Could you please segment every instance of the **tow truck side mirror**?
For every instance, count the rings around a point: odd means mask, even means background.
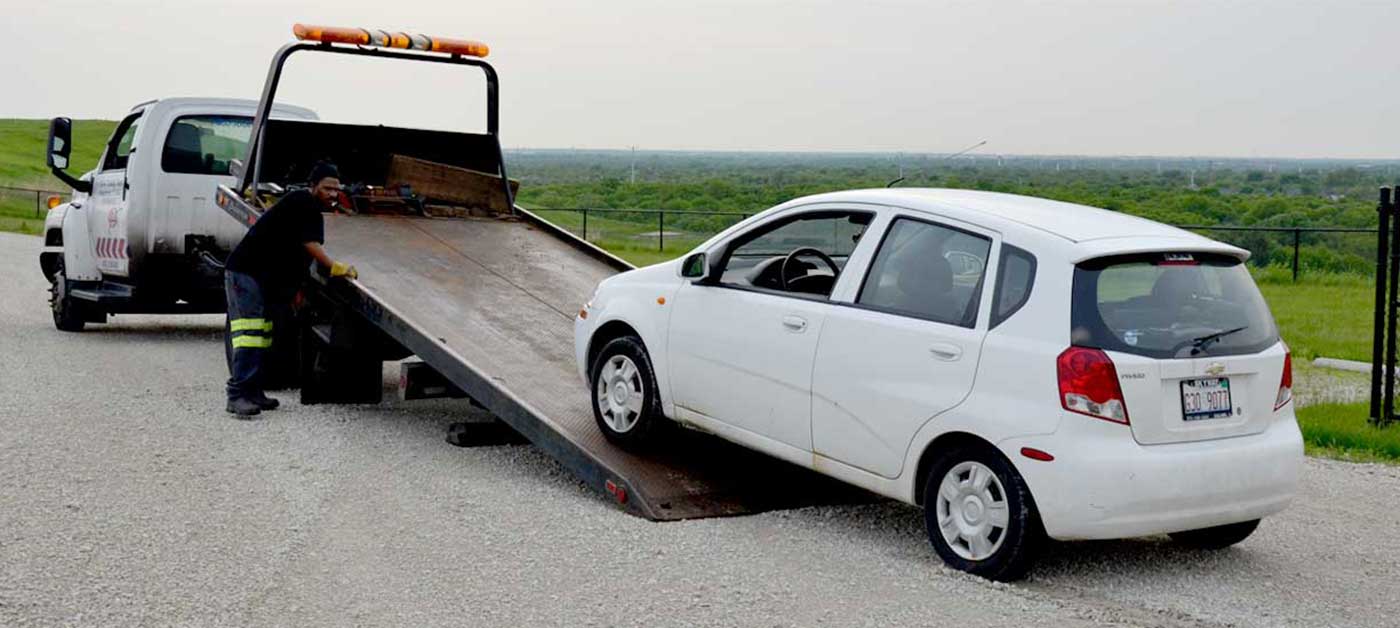
[[[71,151],[71,131],[72,123],[71,119],[63,117],[57,117],[52,119],[49,130],[47,160],[48,167],[52,169],[64,170],[68,168]]]
[[[46,162],[52,173],[58,178],[75,190],[85,193],[90,193],[92,188],[91,182],[80,180],[69,175],[66,171],[70,164],[71,150],[72,120],[65,117],[56,117],[51,120],[46,151]]]
[[[686,278],[702,280],[706,277],[708,268],[707,259],[705,252],[701,252],[690,255],[683,261],[681,271],[681,275]]]

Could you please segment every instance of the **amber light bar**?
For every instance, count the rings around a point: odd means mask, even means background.
[[[366,46],[435,52],[484,58],[489,54],[489,46],[480,42],[370,29],[305,25],[298,23],[293,26],[293,33],[297,39],[305,41],[315,41],[325,43],[340,43]]]

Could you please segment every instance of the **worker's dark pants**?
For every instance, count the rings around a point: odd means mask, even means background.
[[[227,383],[227,396],[230,401],[237,399],[257,400],[263,398],[263,384],[261,379],[264,359],[272,345],[273,322],[268,310],[262,289],[254,278],[241,272],[225,271],[225,286],[228,315],[228,332],[225,339],[231,355],[230,366],[231,376]]]

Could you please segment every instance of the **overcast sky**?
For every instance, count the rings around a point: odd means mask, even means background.
[[[502,79],[502,140],[509,147],[951,152],[985,139],[984,153],[1034,154],[1400,157],[1400,1],[1134,2],[737,1],[539,0],[341,0],[326,3],[286,0],[46,0],[9,11],[0,26],[0,117],[118,117],[137,101],[184,94],[258,98],[270,57],[297,21],[411,31],[485,41]],[[481,128],[480,76],[463,68],[295,56],[281,98],[314,108],[324,119],[453,128]]]

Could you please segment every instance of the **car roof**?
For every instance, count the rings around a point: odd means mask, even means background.
[[[1136,237],[1180,237],[1201,238],[1196,234],[1165,224],[1119,212],[1083,205],[1021,195],[973,190],[930,188],[892,188],[887,189],[858,190],[807,197],[806,201],[865,201],[939,213],[952,209],[961,214],[965,212],[1042,231],[1076,243],[1103,238]]]
[[[806,197],[787,204],[794,205],[822,202],[854,202],[879,204],[935,214],[986,227],[1009,235],[1029,231],[1051,236],[1074,250],[1070,257],[1080,259],[1117,252],[1150,251],[1176,249],[1213,250],[1247,260],[1250,252],[1173,226],[1119,212],[1083,205],[1021,195],[973,190],[930,188],[889,188],[836,192]]]

